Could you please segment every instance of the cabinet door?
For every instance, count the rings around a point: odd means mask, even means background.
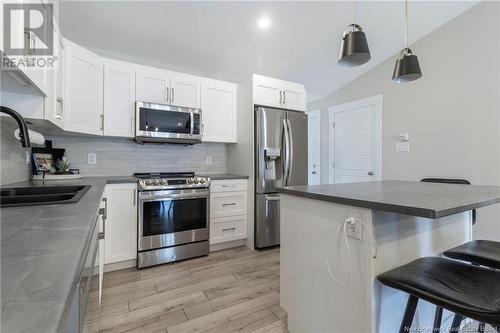
[[[210,244],[215,244],[247,238],[247,217],[245,214],[240,216],[235,216],[216,218],[211,218],[210,223]]]
[[[283,86],[282,90],[283,98],[283,107],[288,109],[304,111],[306,110],[306,93],[303,86],[298,84],[288,83]]]
[[[237,127],[237,110],[236,106],[237,100],[237,86],[233,83],[211,80],[204,80],[202,84],[201,100],[202,104],[202,131],[203,135],[202,140],[208,142],[219,142],[236,143],[237,139],[237,135],[236,131]]]
[[[282,107],[281,102],[281,88],[279,84],[278,80],[273,79],[259,76],[254,76],[253,83],[254,104],[257,104],[267,106]]]
[[[136,71],[136,97],[137,101],[149,102],[152,103],[169,104],[170,98],[170,80],[168,75],[165,71],[157,70],[150,70],[142,69]]]
[[[178,106],[197,108],[200,108],[201,105],[200,100],[200,79],[196,77],[185,75],[176,74],[171,76],[170,83],[171,90],[170,93],[170,104]]]
[[[137,201],[136,184],[114,184],[106,186],[107,208],[107,217],[105,226],[106,230],[105,237],[105,264],[107,264],[134,259],[136,259],[137,253]]]
[[[46,115],[47,119],[64,130],[64,74],[64,45],[59,32],[55,27],[54,42],[54,51],[57,58],[57,64],[55,68],[49,72],[49,81],[50,87],[48,91],[49,93],[46,100]]]
[[[247,191],[242,191],[240,192],[233,192],[211,193],[210,198],[210,214],[211,218],[220,217],[240,215],[247,215]]]
[[[129,137],[134,137],[135,101],[135,72],[132,64],[111,60],[107,60],[104,69],[104,135],[108,136]]]
[[[103,130],[103,123],[102,119],[103,111],[103,65],[102,58],[95,54],[65,39],[65,60],[64,76],[66,104],[64,110],[66,115],[65,122],[65,129],[68,131],[91,134],[101,135]]]

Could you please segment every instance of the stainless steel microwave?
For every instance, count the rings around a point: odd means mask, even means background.
[[[201,128],[202,114],[201,109],[181,107],[175,106],[142,102],[138,101],[136,104],[136,116],[135,137],[138,142],[163,142],[176,143],[193,144],[201,142]]]

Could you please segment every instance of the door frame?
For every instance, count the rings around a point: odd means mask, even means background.
[[[318,162],[316,170],[317,170],[317,176],[320,180],[320,185],[321,183],[321,131],[321,122],[322,108],[314,110],[308,111],[307,110],[308,120],[308,125],[309,123],[309,115],[317,117],[317,125],[316,132],[319,137],[318,144],[319,142],[318,151]],[[308,158],[308,174],[311,170],[309,168],[309,155]],[[309,173],[308,175],[308,180],[309,178]],[[309,141],[308,144],[309,146]]]
[[[374,130],[375,142],[375,151],[374,164],[378,169],[373,180],[378,181],[382,180],[382,147],[381,143],[382,129],[382,112],[383,94],[380,94],[337,105],[331,106],[328,109],[328,136],[329,140],[328,145],[330,146],[328,150],[328,177],[330,185],[335,183],[335,169],[334,165],[335,147],[335,141],[334,143],[335,133],[334,118],[336,113],[343,112],[358,108],[370,106],[374,106],[374,120],[375,126]]]

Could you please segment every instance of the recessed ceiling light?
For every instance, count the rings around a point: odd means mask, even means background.
[[[258,27],[262,30],[267,30],[270,26],[271,22],[269,18],[267,17],[261,17],[258,21]]]

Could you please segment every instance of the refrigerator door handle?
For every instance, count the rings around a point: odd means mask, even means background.
[[[288,147],[289,152],[287,155],[288,165],[289,163],[288,169],[287,178],[286,182],[288,187],[288,183],[289,183],[293,165],[293,157],[294,159],[293,152],[294,148],[293,139],[293,135],[291,123],[289,119],[287,118],[288,129],[289,141],[289,149]]]
[[[285,149],[284,164],[283,181],[285,186],[287,186],[290,164],[290,140],[288,124],[287,119],[283,119],[284,133],[285,142],[284,147]]]

